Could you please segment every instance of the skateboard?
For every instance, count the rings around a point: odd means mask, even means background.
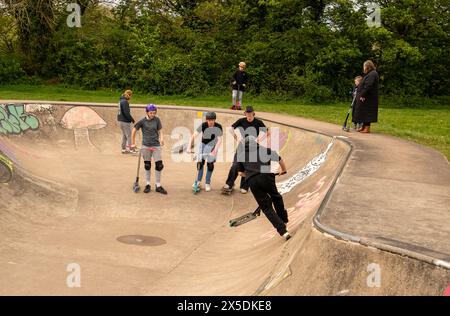
[[[228,196],[232,194],[233,190],[233,188],[229,189],[222,188],[221,191],[222,194],[227,195],[228,195]]]
[[[239,226],[259,217],[261,212],[261,209],[258,207],[254,212],[250,212],[245,214],[241,216],[230,220],[229,223],[230,226],[233,227]]]

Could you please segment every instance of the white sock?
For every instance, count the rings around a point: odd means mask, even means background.
[[[147,185],[150,185],[150,181],[151,175],[150,170],[146,170],[146,177]]]

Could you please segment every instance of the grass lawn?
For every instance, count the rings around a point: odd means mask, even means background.
[[[373,125],[372,131],[393,135],[434,148],[441,152],[450,160],[450,105],[449,98],[432,99],[420,98],[410,99],[409,104],[405,105],[404,99],[400,102],[390,99],[381,100],[379,112],[379,123]],[[96,102],[117,102],[120,95],[119,91],[105,90],[91,91],[65,87],[57,85],[45,86],[15,85],[11,86],[0,86],[1,99],[11,99],[63,101]],[[328,104],[308,104],[300,100],[280,101],[246,95],[244,99],[245,103],[254,105],[259,111],[283,113],[291,115],[300,116],[341,125],[351,101]],[[227,109],[230,105],[230,96],[208,96],[191,98],[182,96],[157,96],[135,93],[131,103],[147,103],[215,107]]]

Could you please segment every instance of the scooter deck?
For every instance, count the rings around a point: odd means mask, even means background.
[[[239,226],[248,222],[260,216],[260,210],[258,207],[254,212],[250,212],[243,215],[234,219],[230,219],[229,224],[232,228],[233,227]]]

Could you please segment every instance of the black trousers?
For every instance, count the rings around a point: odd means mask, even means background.
[[[235,154],[234,158],[233,163],[229,171],[226,183],[231,189],[233,187],[236,180],[238,176],[238,169],[237,158],[237,154]],[[249,186],[245,178],[246,177],[241,177],[240,186],[241,189],[249,190]]]
[[[253,195],[262,211],[280,235],[286,234],[286,224],[288,221],[288,215],[285,209],[283,199],[280,193],[278,192],[275,181],[275,175],[271,174],[258,174],[247,180]],[[274,211],[273,205],[276,209]]]

